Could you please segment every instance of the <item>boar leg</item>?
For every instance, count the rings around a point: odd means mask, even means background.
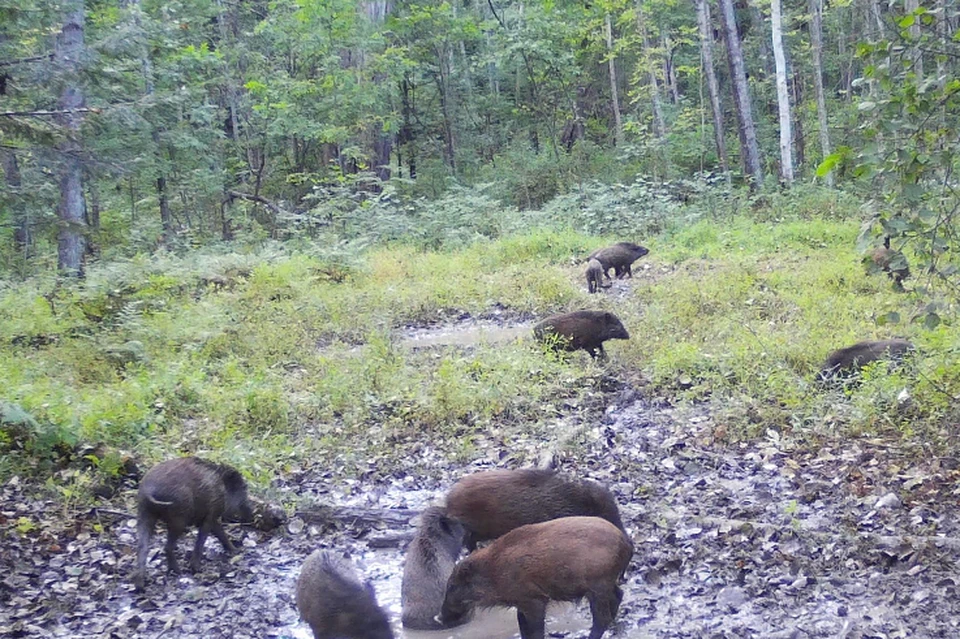
[[[522,609],[518,607],[517,612],[518,624],[520,629],[521,639],[545,639],[545,617],[546,607],[545,603],[537,602],[533,602]]]
[[[133,581],[137,592],[144,591],[146,575],[146,565],[148,557],[150,541],[154,533],[155,519],[148,514],[141,514],[138,524],[138,545],[137,566]]]
[[[194,549],[190,561],[190,567],[192,571],[199,572],[203,552],[203,548],[211,526],[211,520],[208,518],[202,522],[199,527]]]
[[[215,536],[219,541],[223,547],[224,551],[228,554],[235,553],[236,549],[230,538],[227,535],[224,530],[221,522],[218,520],[213,522],[211,529]]]
[[[590,605],[593,622],[589,639],[600,639],[616,617],[623,594],[621,589],[614,585],[613,589],[605,592],[591,593],[587,595]]]
[[[176,522],[168,522],[168,533],[165,551],[168,567],[168,571],[175,574],[179,574],[180,570],[175,554],[177,541],[184,531],[184,526]]]

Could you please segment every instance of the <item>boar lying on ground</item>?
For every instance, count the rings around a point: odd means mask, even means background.
[[[868,273],[885,272],[894,282],[894,288],[898,291],[903,291],[903,281],[910,276],[909,264],[901,251],[890,248],[890,239],[888,235],[884,240],[884,246],[876,249],[865,258]]]
[[[138,553],[134,584],[141,591],[145,583],[146,565],[150,541],[157,521],[163,521],[167,528],[166,558],[169,570],[177,574],[179,569],[175,555],[176,543],[188,526],[197,526],[199,530],[190,563],[192,571],[199,570],[204,543],[209,533],[213,532],[228,554],[236,550],[223,529],[221,520],[251,521],[252,514],[245,481],[239,472],[230,466],[217,464],[193,456],[163,462],[152,468],[141,481],[138,496]]]
[[[582,310],[550,317],[535,325],[533,329],[535,337],[541,342],[568,351],[585,350],[595,359],[598,355],[604,359],[606,355],[602,342],[612,339],[629,339],[629,334],[619,319],[611,312]]]
[[[632,263],[649,253],[647,248],[631,242],[619,242],[614,245],[597,250],[589,256],[588,260],[595,259],[601,263],[604,275],[609,277],[608,272],[610,268],[614,268],[615,274],[619,279],[626,275],[632,277]]]
[[[906,354],[914,350],[912,343],[903,339],[892,339],[890,340],[862,341],[851,346],[834,351],[827,359],[818,374],[818,380],[824,382],[834,379],[843,379],[851,376],[867,365],[877,360],[886,359],[900,360]]]
[[[417,532],[406,551],[401,587],[402,623],[405,628],[431,630],[445,628],[437,620],[443,600],[447,581],[453,570],[464,542],[464,527],[448,517],[442,508],[430,507],[421,514]]]
[[[599,261],[595,259],[590,259],[585,274],[588,286],[588,292],[592,294],[598,292],[600,288],[609,288],[611,283],[604,284],[604,271],[603,267]]]
[[[466,531],[464,542],[469,550],[474,550],[478,542],[497,538],[520,526],[571,516],[591,516],[603,518],[622,531],[623,527],[616,501],[610,491],[600,484],[589,481],[578,481],[567,479],[549,470],[522,469],[518,470],[495,470],[476,473],[463,478],[451,489],[446,498],[447,515],[463,524]]]
[[[623,595],[618,582],[628,566],[633,550],[632,545],[621,530],[605,520],[593,517],[567,517],[546,522],[519,527],[465,558],[455,569],[450,578],[441,611],[441,621],[452,623],[466,618],[475,607],[515,606],[522,639],[542,639],[545,635],[545,611],[549,601],[576,601],[586,596],[590,605],[593,621],[589,639],[600,639],[615,618]]]
[[[338,557],[330,551],[313,551],[304,563],[297,581],[296,601],[301,617],[311,627],[315,639],[392,639],[393,635],[387,616],[377,603],[372,587],[361,583],[352,565],[346,560]]]

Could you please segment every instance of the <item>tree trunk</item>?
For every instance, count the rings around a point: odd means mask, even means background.
[[[822,16],[823,0],[810,0],[810,9],[811,17],[810,32],[812,55],[815,94],[817,109],[819,134],[822,158],[826,159],[831,153],[831,149],[829,137],[828,118],[826,107],[823,80],[822,49]],[[832,189],[834,185],[834,177],[832,171],[825,176],[825,184]]]
[[[660,45],[663,52],[664,74],[665,81],[672,104],[677,105],[680,99],[678,85],[675,68],[673,61],[673,49],[671,43],[664,33],[661,33]]]
[[[652,51],[645,27],[641,1],[637,0],[636,11],[637,28],[641,35],[644,61],[647,68],[651,94],[651,100],[654,123],[654,134],[661,148],[665,150],[666,127],[660,95],[660,87],[652,57]]]
[[[86,236],[86,216],[83,189],[83,173],[80,132],[83,116],[78,110],[84,107],[84,95],[79,76],[80,59],[84,52],[84,25],[85,13],[83,0],[68,0],[63,4],[67,15],[56,43],[55,58],[62,81],[59,108],[63,113],[57,118],[65,136],[57,146],[61,162],[59,183],[60,201],[58,208],[59,229],[58,246],[58,268],[61,274],[71,277],[83,277]]]
[[[694,0],[697,12],[703,68],[706,76],[711,107],[715,142],[722,172],[729,173],[729,165],[725,142],[723,122],[719,88],[713,61],[713,31],[710,21],[708,0]]]
[[[911,59],[914,61],[914,69],[918,83],[922,79],[924,75],[922,50],[919,45],[920,34],[920,21],[918,18],[908,29],[910,36]],[[907,15],[911,14],[919,8],[919,0],[904,0],[904,9]]]
[[[450,71],[447,67],[447,57],[442,49],[438,49],[436,53],[439,72],[435,77],[440,98],[444,139],[444,153],[446,161],[452,173],[456,176],[456,145],[454,136],[453,121],[454,107],[450,87]]]
[[[787,67],[791,70],[790,83],[790,93],[793,106],[792,113],[793,147],[794,153],[794,172],[801,174],[806,163],[805,148],[805,136],[803,126],[803,120],[799,106],[804,103],[803,84],[801,75],[788,58]]]
[[[776,68],[776,83],[778,103],[780,134],[781,177],[784,184],[790,187],[794,179],[792,142],[793,142],[791,113],[787,77],[787,71],[782,32],[781,0],[771,0],[771,10],[772,42]]]
[[[738,129],[741,143],[741,152],[744,171],[751,189],[757,189],[762,185],[763,179],[755,128],[744,63],[740,38],[738,32],[732,0],[719,0],[721,21],[727,48],[727,55],[732,79],[734,99],[739,121]]]
[[[18,161],[13,151],[0,149],[0,157],[2,161],[6,186],[9,197],[8,201],[13,211],[14,231],[14,247],[17,253],[24,259],[29,259],[32,251],[32,237],[29,217],[26,212],[25,204],[21,195],[21,180]]]
[[[612,29],[612,21],[609,11],[605,16],[605,35],[608,59],[608,64],[611,93],[611,105],[614,118],[614,138],[616,147],[622,147],[624,142],[621,114],[619,103],[619,98],[615,64],[615,58]]]

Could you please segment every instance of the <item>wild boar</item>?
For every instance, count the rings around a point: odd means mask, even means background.
[[[906,339],[893,339],[887,340],[863,341],[848,347],[837,350],[830,354],[818,374],[818,381],[826,382],[836,378],[849,377],[867,365],[878,360],[885,359],[900,360],[908,353],[914,350],[913,344]]]
[[[575,601],[585,597],[589,600],[593,621],[589,639],[600,639],[614,620],[623,596],[618,584],[632,557],[633,547],[623,532],[611,523],[595,517],[566,517],[546,522],[521,526],[467,557],[456,566],[449,580],[440,616],[444,623],[455,623],[467,618],[475,607],[516,607],[521,637],[525,639],[542,639],[545,635],[545,611],[549,601]]]
[[[235,552],[235,548],[223,529],[220,518],[249,522],[253,517],[247,494],[247,486],[241,474],[234,468],[194,457],[185,457],[160,463],[149,471],[141,481],[138,494],[138,555],[134,583],[137,590],[143,590],[145,583],[146,565],[150,542],[157,520],[163,521],[167,528],[166,557],[169,571],[179,574],[179,567],[175,555],[177,541],[188,526],[198,526],[198,533],[190,564],[192,571],[199,571],[204,543],[210,531],[216,536],[227,553]]]
[[[898,291],[903,291],[903,281],[908,278],[910,274],[909,265],[903,253],[890,247],[890,239],[888,235],[884,240],[884,246],[876,248],[866,259],[868,273],[885,272],[894,282],[894,288]]]
[[[629,339],[629,334],[619,319],[611,312],[582,310],[547,318],[534,326],[533,331],[537,340],[553,347],[569,351],[584,349],[594,358],[607,358],[602,342],[612,339]]]
[[[601,263],[604,275],[609,277],[608,272],[610,268],[614,268],[615,274],[619,280],[624,275],[632,276],[632,263],[649,253],[648,249],[640,245],[630,242],[619,242],[613,245],[598,250],[591,254],[588,259],[596,259]]]
[[[571,516],[595,516],[606,520],[623,531],[623,526],[616,500],[607,488],[595,482],[567,479],[549,470],[521,469],[517,470],[491,470],[468,475],[457,482],[446,496],[446,511],[448,516],[462,523],[466,531],[464,542],[469,551],[474,550],[478,542],[497,538],[520,526]]]
[[[406,551],[401,587],[402,623],[405,628],[424,630],[433,630],[445,628],[437,620],[443,600],[447,581],[453,570],[463,545],[465,531],[461,524],[447,516],[443,508],[429,507],[421,515],[417,532]]]
[[[307,557],[297,581],[296,594],[296,603],[302,619],[310,626],[315,639],[393,639],[393,634],[387,616],[377,603],[372,586],[361,582],[350,562],[328,551],[317,550]]]
[[[604,269],[600,262],[595,258],[589,260],[585,274],[588,286],[588,292],[592,294],[597,292],[601,288],[609,288],[612,284],[610,283],[604,284]]]

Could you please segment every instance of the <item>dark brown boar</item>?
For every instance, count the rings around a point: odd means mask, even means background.
[[[442,621],[452,623],[467,618],[475,607],[516,607],[521,639],[543,639],[545,635],[545,611],[549,601],[574,601],[586,597],[590,604],[593,621],[589,639],[600,639],[615,618],[623,596],[617,580],[626,571],[634,548],[622,531],[607,521],[594,517],[566,517],[542,523],[526,525],[513,530],[485,547],[471,554],[456,566],[449,580],[440,615]]]
[[[492,470],[473,474],[463,478],[453,486],[446,498],[447,515],[463,524],[466,531],[465,544],[471,552],[480,541],[497,538],[520,526],[571,516],[592,516],[604,519],[623,531],[623,526],[616,501],[608,489],[596,482],[570,480],[549,470],[522,469],[518,470]]]
[[[533,326],[534,335],[540,342],[569,351],[584,349],[595,359],[598,355],[604,359],[606,355],[603,346],[603,342],[610,339],[629,339],[629,334],[619,319],[610,312],[582,310],[550,317]]]
[[[850,377],[865,366],[875,361],[883,359],[901,360],[904,355],[914,350],[912,343],[903,339],[863,341],[848,347],[837,350],[830,354],[818,374],[818,380],[824,382],[834,379]]]
[[[612,284],[610,283],[604,284],[604,270],[600,262],[594,258],[589,260],[585,274],[588,286],[588,292],[592,294],[597,292],[601,288],[609,288]]]
[[[423,510],[417,532],[406,551],[401,587],[402,623],[405,628],[424,630],[441,629],[445,627],[437,620],[443,600],[447,581],[453,570],[463,545],[465,531],[460,523],[448,517],[443,508],[433,507]]]
[[[189,526],[197,526],[199,530],[190,563],[191,570],[199,570],[204,543],[210,531],[214,534],[228,553],[234,552],[235,548],[223,529],[221,519],[248,521],[252,520],[252,510],[247,494],[247,486],[241,474],[234,468],[193,457],[185,457],[160,463],[146,474],[140,484],[138,495],[138,553],[134,584],[138,590],[143,590],[145,583],[146,565],[150,542],[157,520],[163,521],[167,528],[166,557],[169,571],[178,573],[179,569],[175,554],[177,540]]]
[[[596,259],[601,263],[604,275],[609,277],[608,272],[610,268],[614,268],[615,274],[619,280],[625,275],[632,277],[632,263],[649,253],[648,249],[640,245],[630,242],[619,242],[613,245],[598,250],[591,254],[587,259]]]
[[[894,281],[894,288],[898,291],[903,291],[903,281],[909,277],[910,273],[908,262],[902,252],[890,248],[890,237],[884,237],[884,246],[876,249],[870,254],[866,260],[869,274],[875,273],[879,271],[885,272]]]
[[[311,628],[315,639],[392,639],[393,635],[387,616],[377,603],[372,586],[361,583],[351,563],[329,551],[316,550],[305,561],[297,581],[296,602],[301,617]]]

